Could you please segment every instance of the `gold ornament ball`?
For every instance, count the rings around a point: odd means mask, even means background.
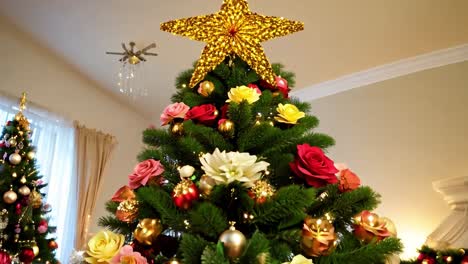
[[[37,244],[35,244],[30,248],[33,250],[34,256],[37,256],[39,253],[39,246],[38,248]]]
[[[25,196],[29,195],[31,191],[28,186],[24,185],[23,186],[19,188],[18,192],[22,195]]]
[[[17,199],[18,197],[16,193],[12,190],[8,190],[10,191],[5,192],[3,196],[3,199],[5,203],[10,204],[14,203]]]
[[[223,135],[228,136],[233,136],[235,127],[235,123],[228,119],[225,120],[225,121],[218,125],[218,129]]]
[[[136,240],[142,244],[150,246],[152,244],[162,231],[163,228],[160,220],[158,219],[154,219],[147,218],[140,220],[140,221],[137,227],[134,232],[134,236]]]
[[[199,189],[202,194],[208,196],[215,185],[216,184],[214,180],[210,177],[206,175],[204,175],[200,178],[199,185]]]
[[[170,132],[174,135],[178,136],[182,136],[184,132],[184,129],[183,122],[174,122],[170,127]]]
[[[15,147],[17,144],[17,142],[15,138],[11,138],[9,141],[9,143],[11,147]]]
[[[164,263],[167,264],[181,264],[182,262],[175,258],[171,258],[171,259]]]
[[[199,89],[198,91],[202,96],[207,97],[215,90],[215,87],[213,83],[209,81],[202,81],[204,82],[200,83]]]
[[[246,244],[246,237],[232,225],[231,226],[228,230],[227,230],[222,233],[219,238],[219,241],[223,243],[225,251],[225,253],[230,259],[234,259],[239,257],[243,254]]]
[[[37,154],[33,151],[29,151],[27,154],[27,158],[30,160],[34,159],[35,158],[35,154]]]
[[[12,153],[9,157],[9,161],[14,165],[18,165],[21,161],[22,160],[21,156],[17,153]]]

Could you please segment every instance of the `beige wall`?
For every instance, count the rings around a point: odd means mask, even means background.
[[[101,92],[99,88],[45,49],[41,48],[38,44],[0,19],[0,57],[2,61],[0,65],[0,89],[18,97],[23,90],[29,94],[29,99],[39,105],[44,106],[49,110],[62,115],[71,120],[77,120],[89,127],[98,129],[116,136],[119,143],[110,163],[104,179],[102,191],[96,206],[96,210],[92,219],[94,220],[104,213],[104,204],[119,186],[126,184],[127,176],[134,166],[137,154],[141,149],[141,132],[150,121],[144,119],[137,113],[113,99],[106,93]],[[91,231],[96,230],[96,225],[92,224]]]
[[[313,113],[321,119],[320,130],[333,136],[338,144],[329,152],[336,161],[348,163],[360,176],[365,184],[371,186],[383,196],[383,202],[378,211],[394,220],[409,252],[414,252],[415,248],[425,241],[425,237],[449,214],[449,208],[438,193],[433,191],[431,183],[436,180],[448,177],[465,175],[468,168],[468,121],[468,61],[425,71],[355,89],[339,94],[312,101]]]

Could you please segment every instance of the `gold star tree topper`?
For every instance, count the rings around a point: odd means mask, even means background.
[[[284,36],[305,29],[302,22],[288,20],[281,17],[266,16],[257,14],[250,11],[246,0],[225,0],[220,11],[214,14],[193,17],[169,21],[161,24],[161,30],[187,37],[194,40],[206,42],[207,43],[197,64],[189,85],[192,89],[198,83],[203,80],[205,76],[224,60],[226,56],[236,54],[250,66],[260,77],[271,85],[276,86],[275,77],[270,63],[268,60],[260,43],[276,37]]]

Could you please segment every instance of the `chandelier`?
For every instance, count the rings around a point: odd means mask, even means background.
[[[147,51],[157,46],[153,43],[140,50],[135,51],[135,42],[129,42],[130,49],[126,47],[125,43],[122,43],[123,52],[106,52],[106,54],[114,55],[118,55],[122,56],[119,60],[122,64],[119,70],[118,75],[117,85],[119,92],[130,97],[130,98],[135,99],[138,97],[147,96],[148,92],[147,88],[143,86],[142,80],[142,76],[140,76],[142,71],[143,62],[147,62],[144,56],[157,56],[156,52],[155,54]]]

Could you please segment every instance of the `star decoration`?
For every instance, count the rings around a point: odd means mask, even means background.
[[[225,0],[220,11],[214,14],[193,17],[169,21],[161,24],[161,30],[187,37],[193,40],[202,41],[207,43],[197,64],[194,72],[190,81],[190,87],[195,87],[197,83],[203,80],[205,76],[224,60],[228,55],[237,55],[249,65],[260,77],[271,85],[276,86],[275,79],[271,64],[268,60],[260,43],[276,37],[284,36],[299,31],[303,30],[304,26],[302,22],[292,21],[279,17],[266,16],[257,14],[250,11],[246,0]]]

